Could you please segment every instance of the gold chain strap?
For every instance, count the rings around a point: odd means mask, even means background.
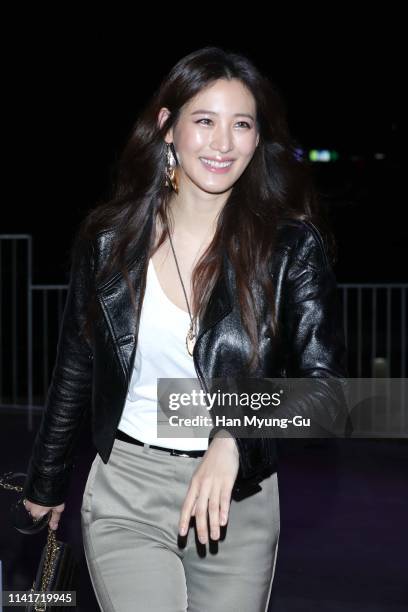
[[[41,583],[41,590],[45,592],[50,582],[52,575],[53,566],[56,556],[56,554],[60,547],[59,546],[56,540],[56,536],[55,531],[50,528],[49,527],[48,531],[46,552],[44,566]]]
[[[60,547],[59,546],[56,540],[55,530],[50,529],[49,527],[48,532],[44,565],[41,581],[41,591],[45,593],[52,576],[52,570],[56,555]],[[5,481],[11,473],[7,473],[2,477],[0,477],[0,486],[8,490],[14,490],[21,493],[24,487],[17,485],[13,485]],[[39,612],[45,611],[45,602],[43,603],[39,603],[34,606],[34,609]],[[35,580],[31,591],[35,591]]]
[[[4,489],[13,490],[20,492],[23,490],[23,486],[13,485],[7,482],[5,482],[5,479],[12,473],[10,472],[11,473],[7,473],[2,477],[0,477],[0,484]]]

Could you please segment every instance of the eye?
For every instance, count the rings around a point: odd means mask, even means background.
[[[250,124],[248,122],[242,121],[237,123],[238,124],[243,124],[249,129],[251,128]],[[196,123],[200,123],[204,121],[209,121],[211,122],[212,120],[207,118],[203,118],[195,122]]]

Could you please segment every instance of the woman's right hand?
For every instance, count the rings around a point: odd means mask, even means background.
[[[51,529],[56,530],[58,526],[61,515],[65,508],[65,503],[55,506],[49,507],[40,505],[25,499],[24,501],[24,505],[27,511],[31,514],[32,518],[37,520],[41,518],[45,515],[52,509],[51,517],[48,524]]]

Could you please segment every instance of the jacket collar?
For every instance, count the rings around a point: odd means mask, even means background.
[[[134,351],[136,347],[135,336],[136,316],[126,281],[122,273],[118,272],[109,279],[96,287],[96,294],[102,309],[105,321],[113,341],[114,346],[126,376],[129,377],[133,365]],[[215,285],[206,309],[199,322],[199,332],[196,342],[196,351],[198,351],[200,339],[208,330],[219,322],[232,310],[233,278],[232,269],[227,254],[223,250],[223,269]],[[127,265],[130,281],[135,291],[137,305],[141,298],[141,286],[146,274],[148,262],[147,254],[150,232],[149,233],[150,224],[148,222]],[[99,241],[99,255],[103,260],[112,240],[112,233],[108,236],[105,232]]]

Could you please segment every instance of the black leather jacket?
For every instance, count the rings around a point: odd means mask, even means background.
[[[94,322],[94,340],[92,346],[81,333],[86,308],[95,275],[107,257],[114,235],[111,229],[99,233],[93,244],[78,241],[74,254],[70,282],[58,344],[56,360],[40,427],[35,440],[23,492],[25,497],[38,504],[53,506],[65,501],[71,474],[75,464],[75,444],[86,410],[91,409],[93,442],[104,463],[108,462],[125,401],[133,367],[136,347],[134,310],[123,274],[119,273],[95,288],[100,311]],[[285,337],[273,341],[264,327],[259,347],[260,366],[254,377],[320,377],[328,379],[347,377],[345,347],[334,274],[329,263],[321,235],[311,223],[290,220],[282,222],[278,227],[276,248],[271,267],[278,318]],[[242,329],[237,308],[233,269],[225,255],[223,276],[219,279],[200,325],[200,331],[194,349],[194,363],[199,380],[204,386],[210,379],[244,375],[243,356],[248,354],[248,340]],[[233,497],[245,496],[260,489],[259,482],[277,468],[276,442],[273,438],[236,438],[240,458],[239,470],[233,491]],[[330,398],[330,386],[322,389],[327,403],[311,397],[296,403],[296,410],[304,415],[316,416],[330,405],[333,419],[345,408],[335,397]],[[130,279],[139,298],[141,281],[147,266],[146,229],[129,265]],[[209,436],[210,444],[218,428],[213,428]],[[265,310],[269,306],[261,294]]]

